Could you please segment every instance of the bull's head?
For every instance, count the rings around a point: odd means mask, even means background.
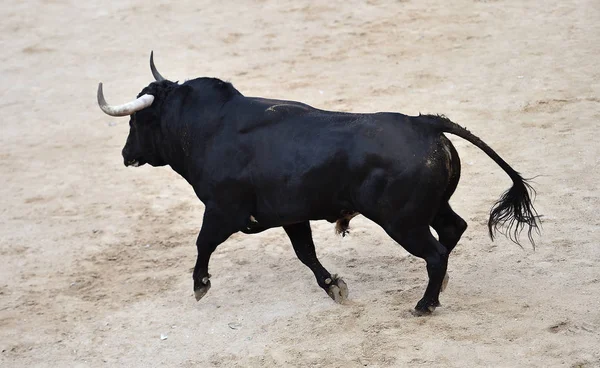
[[[156,81],[145,88],[142,91],[135,100],[121,105],[109,105],[106,101],[103,94],[102,83],[99,83],[97,95],[98,103],[103,112],[111,116],[121,117],[122,116],[130,116],[130,129],[128,137],[122,152],[125,165],[137,167],[147,163],[153,166],[161,166],[167,164],[166,163],[160,152],[159,146],[161,139],[161,131],[159,117],[159,109],[154,102],[164,96],[165,92],[171,88],[174,83],[167,80],[157,71],[153,61],[153,53],[151,53],[150,60],[150,65],[152,73]]]

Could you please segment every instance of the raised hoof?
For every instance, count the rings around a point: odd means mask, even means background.
[[[203,297],[204,297],[210,288],[211,286],[210,280],[206,277],[199,282],[194,287],[194,292],[196,301],[198,301]]]
[[[439,301],[431,302],[425,302],[421,300],[414,309],[413,314],[413,315],[418,316],[424,316],[431,315],[434,310],[440,305]]]
[[[337,275],[332,275],[331,279],[327,279],[325,283],[330,284],[329,288],[327,289],[327,293],[336,303],[341,304],[348,299],[349,291],[346,283],[342,279],[337,277]]]
[[[441,287],[440,292],[442,292],[446,289],[449,279],[449,277],[447,273],[446,273],[442,282],[442,283]]]

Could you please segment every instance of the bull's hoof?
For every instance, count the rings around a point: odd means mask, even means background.
[[[434,301],[422,299],[417,304],[413,312],[413,315],[418,316],[422,316],[431,315],[432,313],[436,308],[436,307],[440,306],[440,302],[437,300]]]
[[[449,277],[447,273],[446,273],[442,282],[441,288],[440,291],[442,292],[446,289],[449,279]]]
[[[337,275],[332,275],[332,277],[325,280],[325,283],[329,285],[328,290],[327,288],[327,293],[336,303],[341,304],[348,299],[349,291],[346,283],[342,279],[337,277]]]
[[[196,301],[198,301],[203,297],[205,296],[209,289],[210,289],[211,285],[210,281],[208,277],[204,277],[200,282],[195,281],[194,284],[194,292]]]

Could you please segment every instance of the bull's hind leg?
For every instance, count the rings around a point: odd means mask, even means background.
[[[441,206],[433,220],[431,225],[435,230],[439,236],[439,240],[446,248],[449,254],[457,244],[467,227],[466,221],[453,211],[448,202],[446,202]]]
[[[457,214],[451,209],[450,205],[446,202],[441,206],[433,220],[431,225],[435,230],[439,237],[439,241],[446,249],[449,257],[449,255],[457,244],[467,227],[467,223]],[[449,279],[448,275],[446,273],[442,286],[441,291],[444,291]]]
[[[389,235],[406,249],[410,253],[425,260],[427,265],[427,269],[429,280],[424,296],[417,304],[415,308],[417,314],[422,315],[431,313],[439,304],[439,296],[446,273],[448,256],[447,250],[431,233],[428,226],[423,226],[406,231],[399,232],[392,229],[386,229]]]
[[[289,237],[293,246],[295,253],[301,262],[312,270],[319,286],[324,289],[327,293],[335,302],[340,303],[347,299],[348,295],[348,289],[346,283],[335,275],[331,275],[321,264],[317,258],[311,230],[309,221],[283,227]]]

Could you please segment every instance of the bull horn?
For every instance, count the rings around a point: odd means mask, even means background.
[[[154,102],[154,96],[149,94],[145,94],[136,99],[132,101],[122,105],[112,106],[107,103],[105,99],[103,94],[102,83],[99,83],[98,89],[97,96],[98,103],[103,112],[109,115],[118,117],[123,116],[128,116],[149,106]]]
[[[166,79],[157,71],[153,59],[153,51],[151,51],[150,60],[150,65],[151,71],[156,81],[160,82]]]

